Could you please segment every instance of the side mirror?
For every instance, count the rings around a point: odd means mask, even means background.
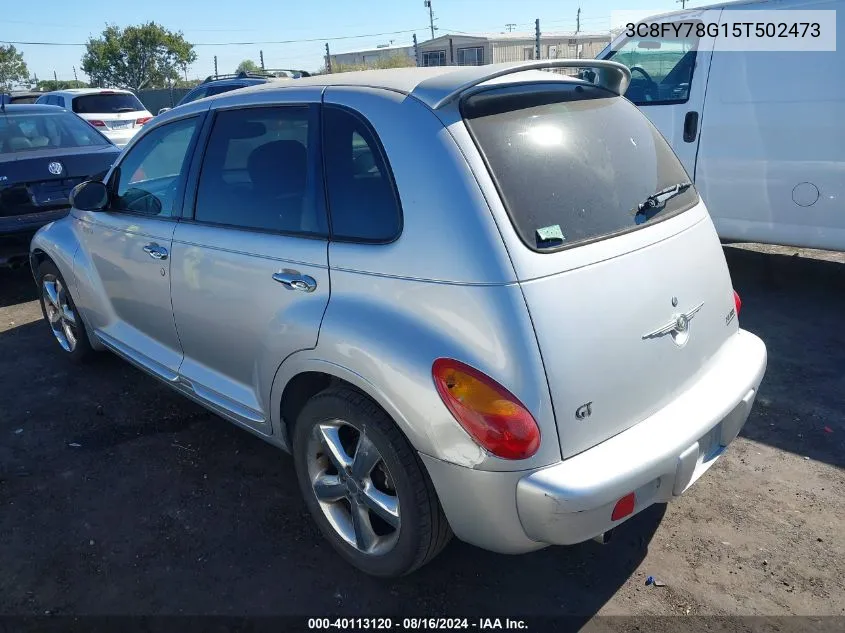
[[[157,114],[160,115],[172,109],[169,107],[162,107],[164,108],[160,108]]]
[[[106,208],[109,202],[109,191],[107,187],[104,183],[94,180],[88,180],[74,187],[70,194],[69,199],[71,206],[79,210],[92,211],[100,211]]]

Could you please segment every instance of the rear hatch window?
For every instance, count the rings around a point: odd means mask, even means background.
[[[79,114],[114,114],[126,112],[133,112],[145,110],[144,106],[136,96],[132,94],[120,93],[98,93],[94,94],[78,96],[73,99],[72,110]]]
[[[606,90],[585,83],[557,81],[496,87],[471,96],[462,102],[462,114],[476,144],[486,162],[517,233],[528,247],[538,252],[550,252],[635,230],[642,226],[668,218],[694,206],[699,198],[679,160],[654,126],[630,102]],[[647,199],[660,191],[665,193],[648,204]]]

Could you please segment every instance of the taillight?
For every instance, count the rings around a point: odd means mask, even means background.
[[[525,459],[536,453],[540,444],[540,430],[534,418],[513,394],[488,376],[465,364],[452,359],[441,358],[434,361],[432,373],[436,388],[444,403],[461,426],[484,448],[494,455],[506,459]]]
[[[88,120],[89,124],[95,127],[105,127],[105,122],[101,120]]]
[[[136,120],[136,125],[143,125],[152,119],[152,117],[141,117]]]
[[[617,521],[632,514],[635,508],[636,500],[635,492],[631,492],[619,499],[615,505],[611,517],[612,521]]]
[[[739,316],[742,304],[740,297],[736,291],[734,290],[733,295],[734,293],[735,308],[737,317]]]

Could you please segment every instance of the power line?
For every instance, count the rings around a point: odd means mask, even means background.
[[[258,45],[271,45],[299,43],[334,41],[365,38],[399,34],[408,34],[422,29],[413,29],[376,33],[330,37],[322,37],[273,41],[254,41],[232,42],[206,42],[192,43],[193,46],[235,46]],[[53,42],[0,40],[8,44],[27,45],[62,46],[86,46],[86,43]]]

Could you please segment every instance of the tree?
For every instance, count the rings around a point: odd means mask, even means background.
[[[62,90],[78,88],[85,88],[90,87],[85,82],[72,80],[68,81],[62,80],[57,81],[50,79],[48,80],[40,80],[37,82],[36,89],[40,91],[47,91]]]
[[[16,84],[28,81],[29,73],[22,54],[12,45],[4,46],[0,44],[0,91],[8,91]]]
[[[260,72],[261,70],[260,66],[253,61],[249,59],[245,59],[238,65],[235,71],[237,74],[242,72],[247,73],[253,72],[252,73]]]
[[[192,45],[185,40],[181,32],[171,32],[153,21],[139,26],[130,26],[122,29],[114,25],[108,25],[99,38],[90,38],[86,45],[86,52],[82,59],[82,69],[90,76],[92,85],[107,85],[127,88],[136,91],[146,88],[161,88],[179,79],[181,72],[197,59]]]

